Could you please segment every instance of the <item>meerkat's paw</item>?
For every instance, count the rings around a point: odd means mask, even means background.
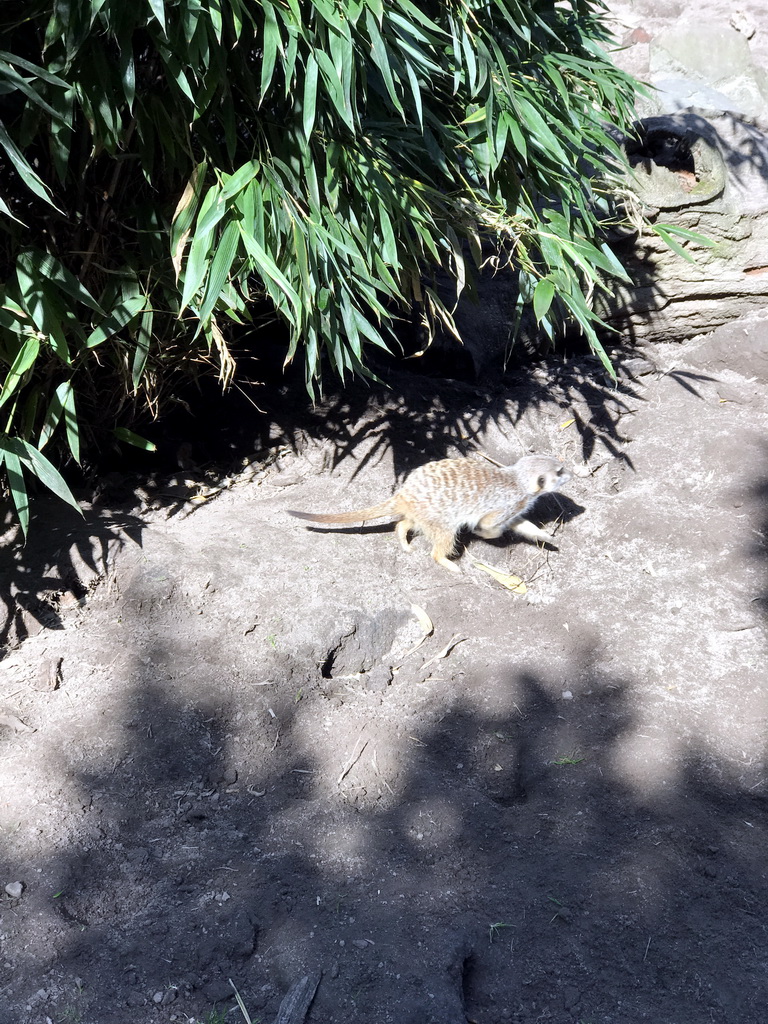
[[[511,528],[514,532],[528,540],[542,542],[556,547],[554,536],[548,533],[536,526],[528,520],[523,519],[513,524]]]
[[[456,562],[452,561],[446,557],[436,557],[435,560],[437,564],[441,565],[455,573],[461,573],[461,570],[459,566]]]
[[[501,527],[487,527],[477,526],[472,532],[481,539],[488,540],[497,539],[506,531]]]

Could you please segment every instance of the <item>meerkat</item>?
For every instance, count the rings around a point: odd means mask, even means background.
[[[346,524],[393,517],[397,519],[396,536],[405,551],[411,550],[410,533],[423,533],[432,545],[432,557],[437,563],[454,572],[461,571],[451,557],[455,555],[457,537],[462,530],[467,530],[484,539],[494,539],[511,530],[528,540],[553,544],[553,537],[524,517],[540,495],[557,491],[572,478],[558,459],[542,456],[525,456],[513,465],[502,467],[465,458],[433,461],[413,470],[392,497],[377,505],[344,513],[309,513],[287,510],[290,515],[313,523]]]

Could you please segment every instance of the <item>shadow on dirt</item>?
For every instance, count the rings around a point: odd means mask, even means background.
[[[495,457],[510,463],[527,453],[535,436],[529,422],[524,439],[517,428],[536,413],[571,421],[579,439],[569,446],[569,457],[587,460],[603,450],[632,466],[623,442],[620,420],[644,400],[640,389],[618,362],[620,380],[616,386],[599,373],[597,361],[588,357],[579,364],[560,361],[537,381],[537,366],[529,366],[491,387],[388,370],[389,387],[358,382],[314,407],[303,400],[298,406],[278,398],[264,402],[263,412],[244,399],[233,406],[230,429],[222,424],[218,440],[198,424],[188,433],[183,416],[158,438],[160,472],[143,452],[135,457],[140,461],[105,475],[85,498],[93,502],[81,518],[64,504],[44,494],[35,498],[29,541],[25,547],[17,537],[0,548],[1,600],[0,647],[16,645],[41,628],[60,628],[60,602],[80,599],[105,572],[109,552],[126,543],[141,544],[142,508],[163,509],[167,518],[195,513],[195,503],[213,499],[246,466],[254,474],[278,460],[281,449],[300,450],[308,438],[325,439],[331,452],[329,470],[350,458],[357,463],[354,478],[391,452],[398,481],[419,464],[451,455],[476,453],[489,426],[495,425],[509,445]],[[184,469],[174,468],[180,448],[186,453]],[[5,520],[6,537],[12,530],[10,513]]]
[[[308,1021],[434,1024],[552,1019],[560,1022],[670,1020],[681,1022],[760,1020],[768,990],[763,907],[768,896],[764,857],[767,823],[764,787],[746,787],[701,743],[639,735],[634,708],[643,697],[642,680],[613,678],[598,667],[593,650],[574,655],[569,678],[579,679],[580,699],[563,701],[560,682],[514,664],[499,665],[468,680],[467,698],[432,704],[419,723],[407,722],[401,735],[378,735],[374,713],[355,744],[334,740],[334,708],[318,685],[294,702],[291,679],[276,680],[274,715],[254,725],[212,679],[207,698],[192,705],[177,690],[161,649],[135,651],[135,686],[118,707],[99,762],[79,771],[62,756],[60,776],[84,817],[74,845],[52,819],[35,864],[4,865],[6,877],[24,877],[26,893],[3,912],[36,917],[37,941],[13,950],[15,977],[45,977],[47,986],[31,998],[37,1013],[60,1021],[73,1012],[104,1024],[170,1019],[204,1020],[214,1004],[231,1006],[231,979],[255,1019],[272,1020],[285,991],[306,972],[324,972]],[[330,719],[327,745],[310,749],[304,740],[306,722],[319,716]],[[39,1019],[5,1007],[0,1021]]]
[[[764,855],[768,828],[765,754],[740,759],[725,752],[710,719],[704,727],[700,681],[680,679],[681,688],[610,668],[624,641],[621,616],[635,616],[631,595],[602,639],[579,644],[565,631],[529,665],[514,656],[453,676],[451,659],[436,659],[430,681],[404,672],[379,689],[366,690],[360,678],[372,667],[329,657],[336,650],[246,648],[255,622],[264,635],[273,627],[259,600],[258,560],[224,561],[219,577],[249,604],[237,618],[221,619],[213,603],[214,633],[193,634],[182,617],[195,611],[169,546],[132,579],[133,591],[114,612],[127,624],[90,649],[52,702],[44,732],[0,737],[2,761],[15,765],[15,782],[0,798],[17,811],[18,835],[3,836],[1,879],[24,883],[22,895],[1,897],[0,1024],[79,1020],[110,1024],[192,1019],[213,1024],[212,1007],[232,1007],[230,978],[255,1020],[272,1021],[284,994],[302,975],[324,973],[308,1020],[330,1024],[448,1024],[556,1021],[560,1024],[639,1024],[644,1020],[738,1024],[761,1019],[768,989],[763,908],[768,897]],[[521,412],[552,403],[579,421],[581,451],[621,445],[621,420],[643,396],[570,377],[532,393],[489,392],[487,409],[470,386],[458,385],[451,400],[384,398],[378,419],[361,391],[313,417],[313,429],[327,431],[336,458],[352,458],[369,438],[394,446],[403,471],[426,430],[436,458],[487,416],[512,431]],[[28,596],[81,568],[69,551],[74,527],[62,519],[61,531],[8,562],[15,588]],[[133,544],[142,542],[142,522],[97,514],[79,556],[98,573],[125,529]],[[750,469],[758,479],[749,520],[764,532],[768,522],[768,476],[764,465]],[[288,566],[281,615],[302,615],[307,595]],[[708,641],[695,627],[694,613],[680,623],[680,647]],[[761,574],[756,599],[768,595],[765,547],[748,552]],[[341,616],[331,591],[315,595],[330,623]],[[765,726],[765,695],[756,688],[752,704],[757,731]],[[207,545],[212,558],[228,559],[224,530]],[[677,710],[649,728],[649,703]],[[476,596],[469,588],[449,594],[461,612]],[[654,573],[653,600],[677,598]],[[28,782],[37,775],[58,782],[43,794]],[[503,635],[509,606],[492,605]],[[118,654],[126,659],[113,686],[110,663]],[[99,689],[77,684],[87,673],[96,674]],[[100,702],[98,719],[77,701]],[[573,600],[590,598],[581,578]],[[695,377],[680,378],[697,395]],[[208,565],[192,566],[207,582]],[[626,589],[637,584],[630,564]]]
[[[125,543],[140,544],[144,523],[133,513],[88,508],[81,517],[70,507],[50,496],[41,496],[34,502],[28,543],[23,545],[10,514],[6,516],[3,531],[7,537],[14,532],[15,538],[0,545],[0,661],[4,648],[17,645],[42,629],[62,629],[60,607],[75,603],[86,595],[90,587],[106,575],[110,560]]]
[[[390,386],[357,382],[313,407],[305,397],[297,405],[280,396],[264,401],[257,411],[250,397],[234,402],[229,425],[217,415],[187,424],[186,413],[157,436],[160,470],[144,452],[136,456],[139,462],[102,476],[91,493],[80,493],[93,502],[82,519],[64,504],[44,494],[35,498],[29,542],[25,547],[18,538],[0,547],[1,600],[0,648],[14,646],[42,628],[60,628],[60,606],[80,600],[104,573],[110,551],[130,542],[141,546],[144,509],[162,509],[167,518],[194,514],[198,502],[213,500],[243,469],[257,475],[274,463],[279,471],[281,450],[300,451],[309,438],[326,441],[331,454],[329,470],[350,458],[356,464],[353,479],[391,452],[397,481],[423,462],[456,454],[475,455],[491,425],[508,443],[492,453],[499,461],[514,462],[537,442],[537,418],[572,425],[561,457],[568,461],[598,459],[604,453],[634,468],[621,422],[646,401],[641,379],[633,374],[653,373],[654,366],[627,353],[616,360],[617,383],[605,376],[596,357],[582,356],[578,361],[550,360],[545,371],[534,363],[517,367],[495,384],[480,385],[404,372],[389,367],[381,371]],[[688,371],[674,369],[666,374],[698,398],[697,384],[714,378]],[[12,515],[5,515],[5,536],[12,534]],[[183,468],[175,468],[181,450],[185,452]],[[209,420],[217,423],[217,432],[211,433]]]
[[[536,414],[573,420],[578,434],[575,457],[586,460],[602,447],[616,457],[628,461],[619,421],[644,399],[635,382],[625,373],[616,385],[603,376],[597,361],[587,357],[574,364],[551,361],[538,381],[535,366],[492,385],[480,385],[391,371],[387,377],[389,389],[374,385],[353,384],[342,394],[328,397],[318,408],[306,410],[299,421],[300,435],[326,439],[332,450],[331,469],[350,457],[357,461],[356,476],[391,451],[397,480],[423,462],[455,455],[457,447],[465,456],[475,453],[492,425],[508,440],[508,449],[496,456],[510,464],[529,451],[532,429],[528,421],[527,437],[520,436],[519,427]],[[296,414],[270,409],[285,444],[297,444]]]

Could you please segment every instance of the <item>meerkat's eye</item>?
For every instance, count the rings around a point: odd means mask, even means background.
[[[545,487],[547,478],[546,479],[546,475],[539,475],[537,482],[537,486],[540,491]]]
[[[564,471],[564,466],[563,468],[562,466],[557,469],[556,474],[559,477],[563,475]]]

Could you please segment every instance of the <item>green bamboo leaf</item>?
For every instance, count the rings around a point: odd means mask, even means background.
[[[242,241],[251,259],[254,271],[261,277],[275,302],[282,310],[292,324],[297,325],[302,322],[302,304],[298,294],[266,249],[259,244],[255,237],[249,235],[239,226]],[[288,301],[292,312],[291,314],[280,301],[271,285],[275,285]]]
[[[18,257],[19,264],[27,270],[28,274],[40,280],[50,282],[71,298],[82,303],[92,310],[102,315],[106,315],[101,306],[75,276],[56,257],[38,250],[25,250]]]
[[[467,116],[464,120],[460,122],[463,125],[470,125],[485,121],[486,117],[486,111],[484,107],[479,107]]]
[[[164,0],[148,0],[154,16],[160,25],[165,35],[166,33],[165,8]]]
[[[550,156],[564,166],[568,165],[569,159],[557,138],[546,122],[534,103],[522,95],[517,95],[515,103],[519,110],[521,122],[527,126],[528,138],[533,147]]]
[[[381,252],[384,260],[398,271],[400,267],[400,263],[397,244],[391,220],[387,211],[386,207],[383,203],[378,211],[381,224],[381,228],[383,237],[383,243]]]
[[[60,113],[44,100],[32,85],[22,76],[17,73],[7,62],[0,58],[0,79],[4,78],[13,90],[17,90],[22,93],[55,121],[59,121],[61,117]]]
[[[339,304],[341,314],[346,334],[346,342],[350,347],[353,353],[359,358],[362,354],[360,337],[357,323],[354,317],[354,309],[350,302],[349,294],[346,289]],[[339,355],[342,365],[347,365],[345,358],[345,346],[340,344],[338,349]]]
[[[239,246],[240,230],[237,220],[232,218],[223,230],[212,262],[207,277],[206,287],[198,315],[203,324],[208,320],[229,276]]]
[[[96,347],[131,323],[144,308],[146,303],[146,298],[142,295],[135,295],[127,298],[117,304],[106,318],[86,339],[86,347],[90,349]]]
[[[17,455],[5,447],[4,440],[0,437],[0,465],[5,464],[9,488],[17,513],[25,542],[28,535],[29,521],[29,501],[20,461]]]
[[[143,450],[153,452],[157,450],[157,446],[152,442],[144,438],[130,430],[125,428],[118,427],[113,430],[114,435],[118,440],[129,444]]]
[[[244,164],[233,174],[225,178],[218,202],[226,202],[242,191],[259,172],[261,168],[260,162],[256,160],[250,160]],[[201,230],[206,230],[207,226],[201,224]]]
[[[404,117],[403,109],[397,93],[390,65],[389,55],[375,18],[369,9],[366,13],[366,26],[371,43],[373,59],[382,76],[387,91],[395,109]]]
[[[62,476],[42,453],[29,443],[20,438],[12,437],[6,437],[0,440],[0,447],[7,453],[15,454],[21,462],[25,466],[38,478],[43,485],[82,514],[80,507]]]
[[[202,161],[195,166],[173,214],[170,241],[171,256],[177,279],[180,275],[181,262],[203,189],[207,168],[207,161]]]
[[[80,463],[80,452],[79,425],[77,419],[74,390],[72,381],[68,380],[57,386],[48,408],[37,445],[37,450],[42,450],[50,439],[63,415],[69,448],[76,462]]]
[[[670,249],[690,263],[696,263],[695,255],[681,246],[673,236],[679,237],[686,240],[693,241],[702,246],[711,247],[716,243],[708,237],[697,232],[670,224],[657,224],[649,224],[650,229],[661,238]]]
[[[409,61],[406,65],[406,71],[413,99],[418,125],[423,130],[424,117],[423,116],[423,105],[420,85],[415,70]]]
[[[56,389],[48,407],[44,421],[42,426],[37,444],[37,448],[41,450],[46,446],[53,434],[61,419],[63,412],[63,407],[64,387],[71,383],[67,381]]]
[[[63,399],[65,428],[69,449],[76,462],[80,465],[80,435],[76,408],[75,391],[71,380],[65,383],[69,385],[63,389]]]
[[[65,89],[69,87],[65,80],[42,67],[31,62],[13,53],[2,50],[0,53],[0,60],[1,60],[27,71],[36,77],[52,85]]]
[[[55,203],[47,186],[33,169],[9,135],[4,125],[0,121],[0,145],[5,151],[9,159],[28,188],[34,193],[59,212],[63,213]]]
[[[561,74],[554,63],[555,58],[545,60],[545,69],[548,76],[553,82],[565,109],[569,109],[571,102],[571,96]]]
[[[263,28],[263,38],[261,62],[261,74],[259,91],[260,95],[260,104],[263,102],[272,80],[276,62],[278,49],[282,49],[278,23],[272,3],[268,0],[262,0],[262,5],[265,17]]]
[[[412,31],[416,29],[414,23],[420,24],[427,29],[430,35],[437,38],[437,45],[443,45],[449,36],[445,28],[435,21],[429,18],[420,7],[409,0],[399,0],[398,6],[408,18],[408,23]]]
[[[548,278],[543,278],[537,284],[534,290],[533,297],[533,305],[534,313],[538,322],[541,322],[546,316],[552,303],[555,292],[555,286],[552,280]]]
[[[312,132],[316,116],[318,65],[313,53],[310,53],[307,59],[305,73],[302,113],[304,138],[308,141]]]
[[[346,95],[340,75],[330,58],[326,53],[319,49],[314,52],[315,59],[319,67],[321,75],[336,114],[345,122],[350,129],[354,131],[354,123],[348,96]]]
[[[40,349],[40,341],[35,335],[26,338],[12,364],[0,390],[0,407],[2,407],[15,391],[24,376],[34,365]]]
[[[625,281],[631,280],[625,269],[613,251],[607,243],[601,243],[599,247],[606,261],[602,266],[615,277]]]
[[[27,258],[29,254],[22,253],[17,260],[16,275],[23,302],[36,328],[64,363],[69,364],[71,360],[65,333],[61,323],[63,312],[57,296],[52,290],[48,281],[41,276],[33,258]]]
[[[184,270],[184,282],[181,303],[181,311],[185,309],[202,286],[205,277],[208,258],[213,242],[213,228],[226,211],[225,205],[216,203],[219,193],[219,186],[213,186],[208,190],[198,213],[198,222],[195,230]],[[214,211],[215,217],[211,215],[212,225],[201,231],[201,225],[205,224],[209,211]]]
[[[294,251],[299,273],[299,277],[304,295],[305,301],[312,301],[314,290],[314,282],[311,277],[307,252],[307,241],[302,233],[301,228],[298,222],[294,220],[292,228]]]
[[[132,368],[132,381],[134,392],[137,391],[142,378],[151,346],[154,315],[153,307],[147,306],[141,318],[137,335]]]
[[[210,236],[214,228],[227,212],[227,203],[222,197],[222,186],[214,185],[209,190],[204,200],[199,213],[195,231],[195,238]]]
[[[391,352],[391,350],[382,337],[381,334],[361,312],[355,308],[353,314],[357,328],[362,335],[378,347],[387,352]]]
[[[127,34],[120,43],[119,64],[120,78],[123,89],[123,93],[128,107],[132,112],[136,91],[136,73],[133,49],[133,39]]]
[[[472,39],[469,33],[465,32],[461,37],[461,41],[467,78],[470,95],[474,97],[478,84],[478,75],[476,57]]]
[[[183,94],[196,109],[195,98],[186,73],[179,60],[171,53],[167,51],[161,51],[161,55],[166,68],[169,73],[171,78]]]
[[[5,296],[0,301],[0,325],[15,333],[20,337],[21,332],[24,327],[29,327],[31,319],[27,313],[19,304]]]
[[[0,195],[0,213],[1,213],[10,218],[23,227],[28,227],[28,225],[14,214]]]
[[[651,225],[652,229],[673,252],[680,256],[688,262],[693,263],[697,262],[693,254],[686,250],[676,241],[672,237],[669,231],[656,225]]]
[[[221,7],[221,0],[209,0],[209,15],[211,22],[217,41],[221,43],[223,35],[223,21]]]
[[[505,112],[502,115],[506,122],[511,136],[514,147],[524,163],[528,163],[528,146],[517,119],[509,117]]]

